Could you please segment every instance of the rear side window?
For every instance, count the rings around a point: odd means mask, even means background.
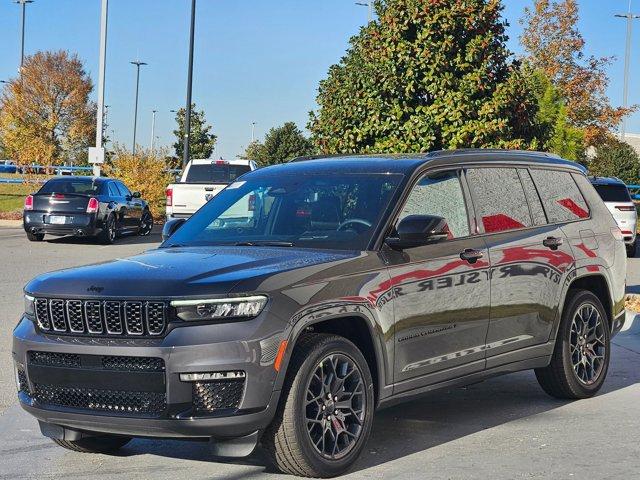
[[[109,195],[112,197],[117,197],[121,196],[115,184],[113,183],[109,183],[108,190]]]
[[[131,195],[131,193],[127,187],[122,183],[120,182],[116,182],[116,184],[120,193],[121,196],[126,196],[124,197]]]
[[[398,221],[410,215],[432,215],[444,218],[449,228],[451,238],[465,237],[470,234],[468,217],[463,193],[457,172],[447,172],[424,177],[418,181],[411,191],[401,212]]]
[[[628,190],[626,186],[620,185],[613,185],[593,184],[595,189],[604,202],[630,202],[632,201]]]
[[[590,214],[588,206],[570,173],[557,171],[533,169],[531,173],[543,203],[549,222],[554,223],[572,221],[588,218]]]
[[[217,183],[226,184],[231,183],[244,174],[250,171],[249,165],[235,165],[211,163],[213,164],[203,164],[191,165],[187,173],[186,183]]]
[[[477,215],[486,233],[494,233],[528,227],[532,226],[531,216],[524,190],[516,169],[508,168],[480,168],[467,170],[467,177],[471,190]]]

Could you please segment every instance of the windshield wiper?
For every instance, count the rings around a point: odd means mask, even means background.
[[[284,247],[293,247],[295,243],[283,241],[244,241],[235,243],[235,246],[263,246]]]

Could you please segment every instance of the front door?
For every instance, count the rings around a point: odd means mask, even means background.
[[[409,390],[484,369],[484,348],[489,319],[488,251],[482,238],[472,234],[467,206],[468,202],[458,170],[423,176],[413,187],[395,225],[405,216],[419,214],[440,216],[446,220],[450,231],[449,239],[433,244],[404,250],[400,252],[388,249],[384,252],[387,258],[393,291],[395,322],[395,393]]]
[[[549,225],[535,186],[527,169],[490,167],[469,169],[466,174],[478,217],[478,223],[485,236],[491,262],[491,318],[487,339],[487,368],[548,353],[538,353],[539,348],[545,349],[558,313],[557,307],[563,283],[573,264],[572,252],[559,225]],[[520,352],[514,357],[515,350]]]

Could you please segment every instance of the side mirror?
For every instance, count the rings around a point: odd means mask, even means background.
[[[385,241],[390,247],[399,249],[416,247],[439,242],[450,237],[450,231],[446,220],[441,217],[429,215],[411,215],[406,217],[396,226],[397,237],[388,237]]]
[[[179,218],[177,219],[173,219],[166,222],[163,227],[162,234],[162,240],[163,242],[169,239],[187,220],[183,218]]]
[[[141,193],[136,191],[137,192],[133,192],[132,195],[133,198],[141,198]]]

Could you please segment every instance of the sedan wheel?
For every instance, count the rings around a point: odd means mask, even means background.
[[[145,210],[142,216],[138,234],[141,236],[146,236],[150,234],[153,228],[153,217],[151,213],[147,210]]]

